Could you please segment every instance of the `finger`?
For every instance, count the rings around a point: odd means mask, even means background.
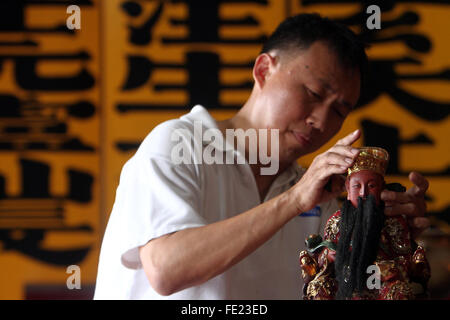
[[[429,227],[430,227],[431,223],[429,219],[428,218],[420,217],[415,217],[417,218],[409,219],[409,223],[411,228],[411,235],[413,239],[417,238],[423,231]]]
[[[347,172],[347,167],[345,166],[335,165],[331,164],[327,166],[325,170],[322,171],[322,175],[321,178],[323,179],[327,179],[335,175],[342,175]]]
[[[410,189],[410,193],[416,196],[424,195],[427,190],[428,190],[429,184],[428,180],[419,173],[417,172],[411,172],[409,175],[409,180],[415,185]]]
[[[358,148],[356,148],[349,146],[340,145],[336,145],[332,147],[327,151],[330,152],[335,153],[348,157],[355,160],[360,151]]]
[[[308,180],[312,182],[318,182],[321,184],[325,185],[333,175],[342,175],[347,172],[348,167],[347,165],[331,164],[327,160],[323,154],[316,157],[313,161],[311,165],[307,170],[303,176],[301,180]]]
[[[412,201],[411,197],[412,196],[405,192],[397,192],[393,191],[383,190],[380,196],[382,201],[384,201],[386,205],[392,203],[396,204],[394,203],[404,204]]]
[[[353,158],[340,154],[332,152],[327,152],[322,159],[323,163],[322,165],[326,166],[331,165],[340,165],[340,166],[348,168],[349,167],[353,164],[354,160]]]
[[[416,216],[421,216],[422,214],[417,208],[415,204],[413,203],[405,203],[403,204],[393,204],[395,205],[389,207],[385,207],[384,212],[386,216],[404,215],[413,217]]]
[[[387,201],[384,202],[386,208],[387,207],[391,207],[396,204],[394,203],[396,202]]]
[[[409,222],[411,227],[418,229],[424,229],[428,228],[431,224],[431,222],[429,218],[423,217],[416,217],[412,219],[411,218]]]
[[[361,135],[361,131],[358,129],[341,139],[335,144],[338,145],[346,145],[348,146],[352,144],[359,139]]]

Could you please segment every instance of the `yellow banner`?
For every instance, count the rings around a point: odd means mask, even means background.
[[[351,113],[338,136],[316,153],[298,161],[306,167],[317,154],[334,144],[338,138],[358,128],[364,132],[359,144],[385,147],[392,156],[386,180],[410,187],[407,175],[412,169],[421,172],[429,179],[428,206],[434,229],[449,234],[450,144],[449,36],[450,1],[390,1],[380,8],[381,29],[371,29],[366,2],[332,0],[250,0],[246,1],[128,0],[28,1],[0,1],[0,284],[0,299],[45,298],[60,297],[91,298],[95,282],[100,244],[112,208],[122,166],[133,155],[143,138],[159,123],[186,114],[195,104],[202,104],[218,119],[230,118],[249,96],[253,85],[252,66],[264,40],[285,17],[302,12],[316,12],[347,24],[371,45],[368,51],[372,76],[361,106]],[[71,288],[69,283],[79,270],[81,289]]]

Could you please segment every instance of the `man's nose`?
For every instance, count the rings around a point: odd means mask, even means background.
[[[325,130],[327,116],[328,116],[329,109],[325,103],[319,105],[315,105],[312,109],[309,115],[306,120],[307,124],[312,127],[322,132]]]

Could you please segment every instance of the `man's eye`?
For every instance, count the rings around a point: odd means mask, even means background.
[[[352,188],[355,189],[359,189],[360,187],[360,185],[358,184],[354,185],[352,185]]]
[[[334,111],[339,117],[344,118],[345,116],[339,109],[335,107],[336,108],[333,108]]]
[[[321,96],[317,93],[311,90],[310,88],[306,87],[305,87],[309,94],[313,96],[313,97],[317,99],[321,99]]]

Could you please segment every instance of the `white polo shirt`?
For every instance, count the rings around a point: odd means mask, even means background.
[[[184,143],[192,148],[201,143],[194,139],[194,122],[200,121],[204,130],[211,128],[218,128],[216,122],[203,106],[195,106],[190,112],[179,119],[167,121],[157,126],[144,140],[135,154],[123,167],[114,205],[107,226],[101,248],[94,299],[299,299],[302,295],[301,291],[303,286],[298,258],[300,251],[305,249],[304,241],[309,234],[322,232],[328,217],[338,209],[336,200],[323,204],[306,213],[300,213],[257,250],[228,270],[201,285],[186,289],[169,296],[160,296],[150,285],[141,265],[138,249],[150,240],[175,231],[202,226],[240,214],[260,204],[260,195],[249,164],[174,164],[171,157],[172,150],[179,142],[170,140],[175,129],[182,129]],[[291,188],[302,176],[303,170],[295,163],[273,181],[264,202]]]

